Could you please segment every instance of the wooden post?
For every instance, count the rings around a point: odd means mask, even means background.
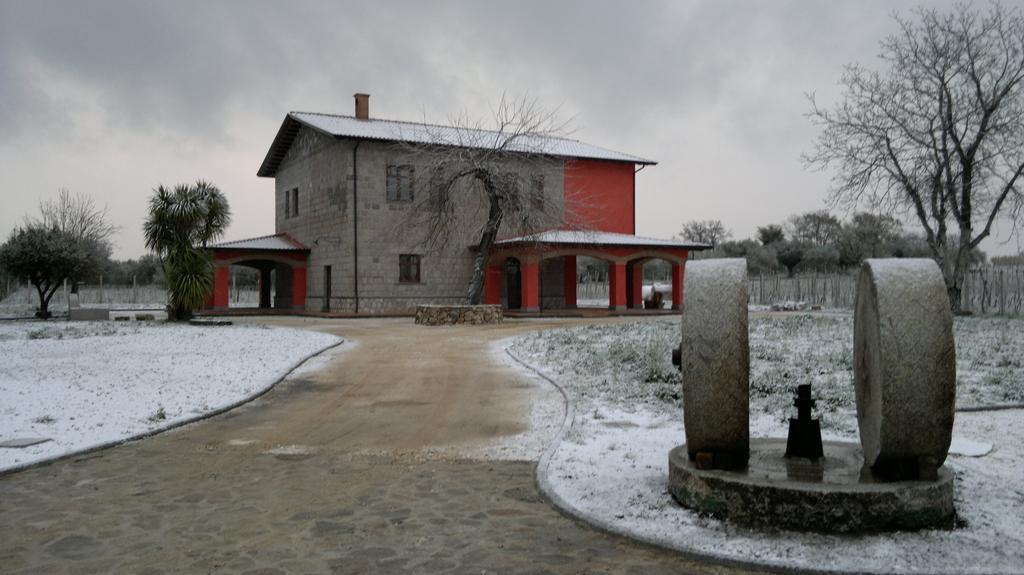
[[[999,298],[1000,314],[1005,316],[1006,310],[1006,291],[1004,270],[999,268],[999,281],[1000,287],[999,291],[1000,295]]]
[[[133,274],[132,279],[132,292],[131,301],[134,305],[138,303],[137,278],[135,274]]]
[[[99,303],[104,303],[104,295],[103,276],[101,273],[99,276]]]

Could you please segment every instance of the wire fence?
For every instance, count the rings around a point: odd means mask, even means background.
[[[805,307],[818,306],[829,309],[854,309],[856,271],[840,273],[797,273],[791,277],[784,273],[750,275],[748,290],[750,304],[762,306]],[[961,304],[964,311],[976,314],[1024,315],[1024,266],[986,266],[972,267],[966,274],[961,296]],[[159,307],[166,305],[166,289],[159,285],[115,285],[91,284],[79,286],[79,304],[88,307],[146,306]],[[38,304],[36,290],[23,282],[7,280],[0,283],[0,307],[34,309]],[[577,299],[590,301],[608,301],[608,283],[606,279],[588,279],[577,284]],[[234,307],[255,307],[259,300],[258,290],[232,282],[229,292],[229,303]],[[648,294],[652,284],[667,297],[671,292],[671,283],[644,281],[644,295]],[[56,309],[67,301],[67,293],[60,288],[51,303]]]
[[[167,289],[161,285],[110,285],[97,283],[78,286],[78,304],[83,307],[163,308],[167,303]],[[0,300],[0,311],[6,311],[8,315],[29,315],[39,304],[37,291],[33,286],[20,282],[4,289],[5,295]],[[229,289],[229,304],[233,307],[257,307],[259,300],[258,290],[250,287],[232,284]],[[62,287],[57,290],[50,302],[51,310],[57,311],[67,308],[69,297],[67,290]]]
[[[748,296],[750,304],[759,306],[800,307],[819,307],[827,309],[853,309],[856,290],[856,271],[831,273],[797,273],[792,276],[784,273],[756,274],[749,276]],[[975,266],[966,273],[961,296],[962,311],[978,314],[1024,315],[1024,266]],[[588,281],[579,283],[577,287],[577,298],[591,300],[606,299],[608,294],[608,281]],[[658,283],[658,290],[670,293],[671,285]],[[645,287],[652,282],[644,282]]]

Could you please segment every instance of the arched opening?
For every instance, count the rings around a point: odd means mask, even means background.
[[[229,266],[230,284],[228,288],[228,309],[245,309],[268,308],[272,307],[272,299],[276,282],[275,263],[257,260],[238,261]]]
[[[674,286],[672,278],[673,262],[667,259],[654,256],[641,258],[629,261],[626,266],[627,278],[627,307],[635,309],[647,309],[652,310],[672,308]]]
[[[590,256],[576,256],[576,263],[577,286],[576,295],[576,305],[580,308],[598,308],[607,309],[610,304],[609,293],[610,285],[609,262],[605,260]]]
[[[220,257],[215,258],[214,290],[207,307],[217,310],[223,310],[243,308],[258,309],[300,309],[304,307],[306,294],[306,268],[287,258],[260,256],[241,256],[232,258]]]

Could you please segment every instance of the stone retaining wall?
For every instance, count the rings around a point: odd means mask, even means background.
[[[432,326],[466,324],[471,325],[499,323],[503,322],[503,312],[501,305],[421,305],[416,308],[415,324]]]

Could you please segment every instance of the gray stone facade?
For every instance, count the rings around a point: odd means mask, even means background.
[[[413,194],[430,193],[421,174],[429,174],[430,156],[393,143],[333,138],[302,126],[275,175],[275,209],[276,233],[286,233],[310,248],[307,276],[306,310],[318,311],[324,308],[326,268],[330,267],[330,311],[356,312],[355,252],[358,245],[358,312],[363,313],[413,313],[417,304],[465,304],[468,284],[472,273],[473,245],[487,212],[481,194],[467,193],[466,219],[445,247],[429,249],[423,239],[423,230],[410,225],[413,209],[422,209],[417,203],[387,201],[387,166],[411,164],[417,172]],[[510,162],[509,170],[519,172],[526,182],[538,171],[544,175],[545,208],[554,226],[562,221],[563,163],[540,164]],[[563,294],[561,260],[552,260],[542,271],[543,298],[551,305]],[[420,283],[399,282],[399,256],[404,253],[420,255]],[[286,266],[277,266],[278,299],[284,297],[290,271]],[[515,233],[515,222],[504,222],[500,237]],[[292,208],[292,190],[298,190],[297,214]]]

